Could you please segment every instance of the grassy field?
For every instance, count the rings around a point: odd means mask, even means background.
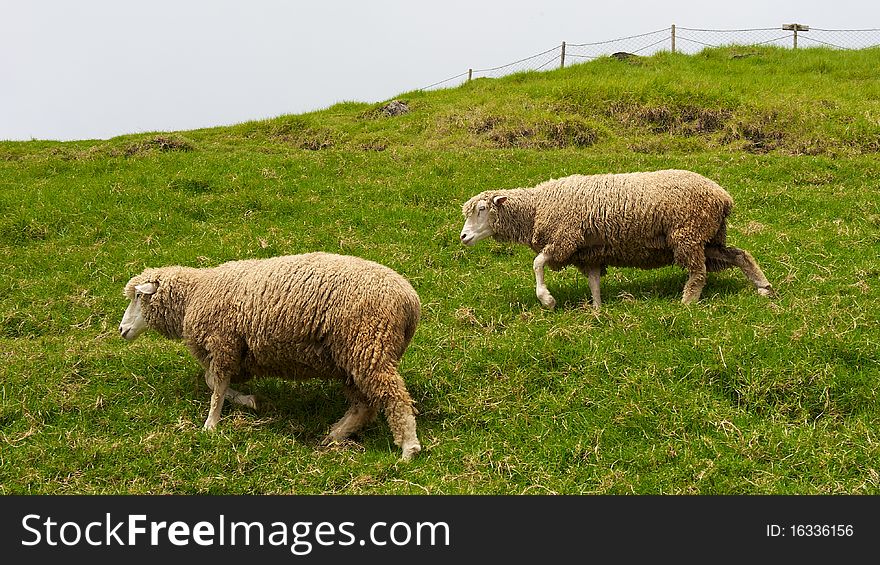
[[[104,142],[0,142],[0,493],[222,493],[737,494],[880,493],[880,316],[880,158],[880,49],[846,52],[817,49],[725,48],[692,56],[664,54],[627,61],[605,59],[556,71],[474,81],[457,89],[400,94],[412,110],[403,116],[383,117],[379,104],[344,103],[319,112],[205,130],[125,136]],[[348,445],[322,450],[319,440],[346,408],[340,385],[332,382],[253,381],[239,388],[265,400],[257,412],[227,404],[216,434],[201,432],[210,399],[198,365],[180,344],[149,333],[129,345],[115,331],[124,310],[123,283],[149,265],[211,266],[233,259],[315,251],[353,254],[384,263],[406,276],[421,295],[424,316],[400,368],[418,408],[423,453],[410,464],[401,463],[383,418]],[[544,311],[535,299],[530,250],[487,241],[469,249],[458,244],[462,202],[483,189],[525,186],[572,173],[622,172],[685,167],[715,179],[738,203],[729,225],[729,242],[753,253],[779,295],[771,301],[759,296],[738,270],[711,274],[701,302],[686,308],[679,300],[686,273],[674,267],[655,270],[611,269],[603,281],[603,310],[592,312],[586,279],[572,269],[547,275],[558,310]]]

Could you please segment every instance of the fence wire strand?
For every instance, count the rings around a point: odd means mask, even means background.
[[[778,37],[765,41],[753,44],[753,45],[757,46],[759,45],[763,45],[776,42],[776,41],[780,41],[784,39],[792,38],[794,34],[790,34]]]
[[[850,48],[845,47],[837,45],[810,37],[804,36],[800,36],[801,40],[820,44],[843,50],[849,50]]]
[[[496,78],[520,72],[547,70],[621,53],[630,55],[649,56],[661,51],[673,51],[686,54],[696,54],[704,49],[735,45],[748,46],[772,45],[793,48],[797,42],[804,46],[822,46],[843,50],[861,49],[880,46],[880,28],[852,29],[831,29],[815,28],[779,35],[782,27],[731,29],[722,30],[673,26],[653,31],[604,41],[585,43],[565,43],[507,64],[488,68],[472,69],[424,87],[419,90],[455,87],[473,78]]]
[[[655,46],[661,43],[663,43],[667,42],[667,38],[664,38],[660,40],[650,44],[644,47],[634,50],[633,49],[633,53],[640,53],[640,52]]]
[[[559,50],[561,48],[557,46],[540,53],[513,62],[508,64],[490,68],[482,69],[474,69],[473,72],[478,73],[492,72],[498,70],[499,70],[531,60],[544,55],[553,51]]]
[[[461,78],[469,74],[465,72],[454,76],[437,82],[422,88],[421,90],[428,90],[432,88],[451,81]]]
[[[535,70],[540,70],[547,66],[549,64],[555,61],[559,60],[559,57],[554,57],[549,59],[545,62],[545,63],[536,68]]]
[[[714,47],[717,45],[715,45],[697,40],[691,39],[687,37],[679,35],[678,34],[676,40],[682,40],[693,43],[709,47]]]
[[[600,45],[623,41],[664,33],[668,34],[672,28],[664,28],[659,30],[631,36],[598,42],[577,44],[567,44],[571,47],[582,47]]]
[[[677,27],[677,30],[681,30],[699,32],[726,33],[734,33],[766,31],[774,31],[780,28],[758,28],[736,29],[721,30],[713,29],[690,28],[684,27]]]

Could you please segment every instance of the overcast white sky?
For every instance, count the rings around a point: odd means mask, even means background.
[[[880,28],[880,3],[876,0],[741,0],[726,2],[707,0],[633,0],[611,1],[567,0],[449,0],[426,2],[394,0],[335,1],[227,0],[0,0],[0,139],[102,139],[128,133],[181,130],[223,125],[325,108],[339,101],[379,102],[468,70],[502,65],[548,49],[563,42],[578,43],[601,41],[665,28],[674,23],[682,27],[728,29],[772,27],[793,21],[827,29]]]

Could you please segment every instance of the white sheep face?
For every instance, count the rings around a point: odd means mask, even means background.
[[[143,304],[145,300],[145,296],[150,296],[155,293],[159,285],[155,282],[147,282],[139,285],[135,286],[135,292],[124,314],[119,327],[120,334],[129,341],[133,340],[143,333],[148,327],[146,320],[143,313]]]
[[[490,216],[493,212],[490,208],[490,201],[488,199],[477,201],[466,218],[460,237],[461,242],[465,245],[471,246],[484,239],[493,236],[495,232],[491,224]],[[507,198],[504,196],[495,196],[491,202],[496,206],[500,205]]]

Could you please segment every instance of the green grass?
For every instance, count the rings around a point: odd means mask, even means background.
[[[787,494],[880,492],[879,303],[880,187],[880,50],[842,52],[817,49],[712,49],[696,56],[663,54],[629,63],[608,58],[558,71],[476,80],[458,89],[401,94],[413,110],[402,117],[380,117],[377,104],[343,103],[320,112],[206,130],[127,136],[106,141],[0,143],[0,493],[604,493]],[[121,286],[144,267],[171,264],[211,266],[224,261],[315,250],[353,254],[385,263],[408,277],[422,298],[424,316],[400,367],[420,412],[417,420],[424,451],[413,463],[402,464],[382,418],[341,449],[319,449],[320,438],[346,408],[340,386],[331,382],[251,381],[240,388],[266,400],[258,412],[227,405],[215,435],[200,431],[210,400],[198,366],[182,345],[148,333],[129,345],[115,332],[125,306]],[[727,188],[737,202],[728,240],[754,254],[779,294],[771,302],[757,295],[739,271],[712,274],[699,304],[687,308],[679,303],[685,272],[672,267],[650,271],[612,268],[603,280],[603,311],[592,313],[586,280],[573,269],[547,275],[560,307],[542,311],[534,295],[530,250],[489,241],[467,249],[458,244],[462,201],[487,188],[525,186],[572,173],[619,172],[675,167],[702,172]]]

